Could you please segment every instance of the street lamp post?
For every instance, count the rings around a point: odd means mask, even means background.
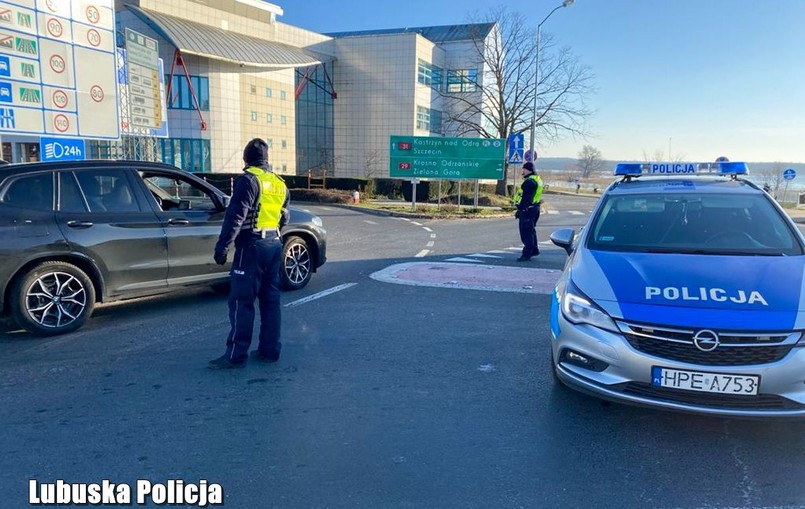
[[[561,8],[573,5],[574,0],[563,0],[562,4],[554,8],[537,26],[535,61],[535,78],[532,116],[530,134],[530,148],[531,160],[535,162],[535,133],[537,109],[538,104],[537,97],[539,74],[540,55],[541,33],[541,27],[551,16],[555,12]]]

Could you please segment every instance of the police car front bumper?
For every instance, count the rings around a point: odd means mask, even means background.
[[[805,417],[805,348],[795,346],[780,360],[763,364],[719,366],[687,363],[645,353],[634,348],[623,334],[608,331],[590,325],[570,323],[559,311],[551,345],[557,377],[569,387],[602,398],[623,403],[689,413],[748,418]],[[719,392],[700,383],[682,388],[661,387],[657,373],[666,373],[669,380],[678,375],[704,380],[719,379],[722,385],[739,382],[730,389],[751,388],[752,384],[757,383],[756,394]]]

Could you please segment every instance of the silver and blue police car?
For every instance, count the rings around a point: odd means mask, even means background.
[[[805,239],[788,216],[769,195],[746,178],[747,164],[732,162],[709,163],[654,163],[617,165],[615,175],[622,177],[606,189],[585,226],[578,232],[568,228],[554,232],[550,238],[570,255],[553,295],[551,310],[552,353],[554,373],[563,384],[599,397],[620,402],[693,413],[746,417],[800,417],[805,415]]]

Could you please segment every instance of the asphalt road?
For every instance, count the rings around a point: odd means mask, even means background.
[[[226,508],[671,508],[805,507],[805,486],[796,475],[805,453],[802,424],[705,418],[609,404],[554,385],[549,369],[548,295],[542,291],[564,264],[564,251],[543,242],[541,256],[526,265],[515,262],[519,243],[514,218],[475,220],[403,220],[333,207],[309,206],[325,220],[329,235],[329,260],[305,290],[283,294],[283,355],[279,363],[225,372],[207,371],[206,362],[222,353],[228,327],[225,298],[207,291],[101,307],[83,329],[71,335],[43,339],[8,330],[0,338],[0,425],[0,507],[28,507],[29,482],[99,483],[105,479],[135,488],[137,480],[217,483],[222,488]],[[583,224],[592,205],[591,199],[568,197],[541,219],[540,241],[554,228]],[[523,285],[504,287],[513,271],[523,277]],[[395,274],[389,282],[378,274]]]

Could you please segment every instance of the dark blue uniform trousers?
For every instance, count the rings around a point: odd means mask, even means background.
[[[262,239],[258,237],[245,240],[236,239],[236,248],[231,273],[231,287],[228,303],[231,329],[227,339],[227,355],[231,362],[238,363],[243,362],[247,359],[253,333],[255,313],[255,298],[259,299],[260,319],[260,328],[258,350],[265,355],[279,354],[281,327],[280,284],[280,274],[282,254],[282,244],[279,238],[274,237]]]
[[[540,206],[537,204],[528,208],[525,213],[521,214],[519,220],[519,231],[521,240],[523,244],[522,257],[529,258],[539,254],[538,241],[536,231],[536,224],[540,215]]]

